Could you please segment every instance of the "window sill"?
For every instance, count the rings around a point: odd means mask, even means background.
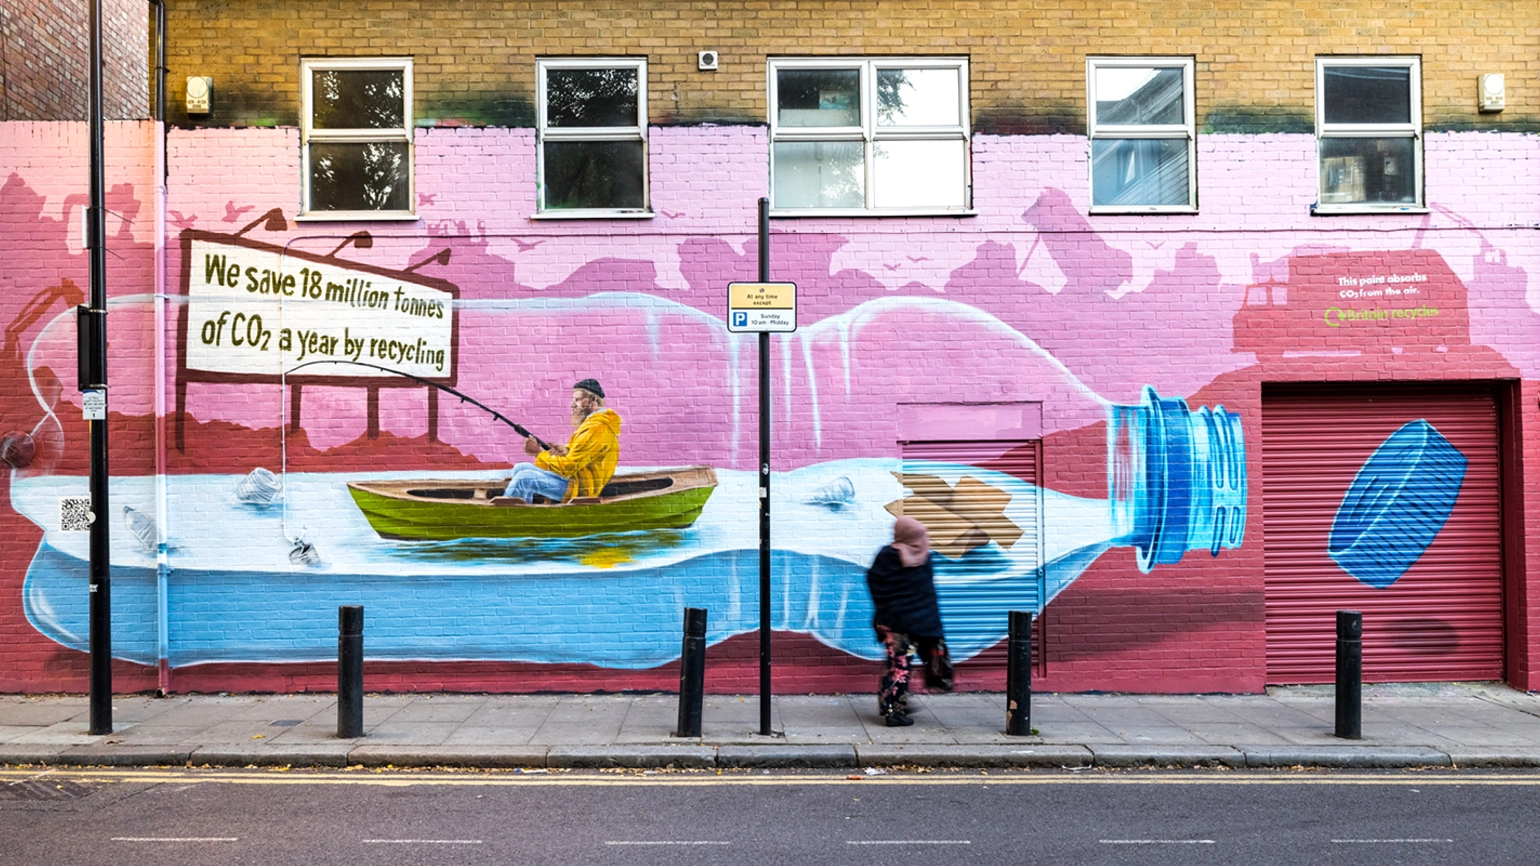
[[[1414,204],[1400,205],[1379,205],[1353,204],[1325,205],[1312,204],[1309,209],[1312,216],[1372,215],[1377,214],[1385,215],[1402,214],[1426,214],[1432,212],[1426,206]]]
[[[950,217],[964,218],[978,216],[978,211],[971,209],[964,210],[958,209],[903,209],[881,210],[853,209],[772,209],[768,215],[775,218],[793,218],[797,219],[816,218],[860,218],[864,219],[879,218]]]
[[[571,210],[554,210],[540,211],[530,215],[531,220],[599,220],[608,219],[631,220],[649,220],[655,218],[655,214],[649,210],[634,210],[620,211],[589,209],[575,209]]]
[[[389,221],[393,222],[416,221],[420,218],[415,213],[407,212],[363,211],[313,211],[299,214],[294,217],[295,222],[376,222]]]
[[[1089,210],[1090,215],[1194,215],[1199,213],[1199,208],[1182,204],[1181,206],[1092,206]]]

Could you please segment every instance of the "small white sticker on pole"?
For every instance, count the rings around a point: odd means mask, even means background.
[[[83,419],[89,421],[102,421],[107,419],[107,396],[105,390],[87,390],[82,392],[82,405]]]
[[[735,282],[729,284],[728,332],[792,332],[797,329],[796,284],[788,282]]]

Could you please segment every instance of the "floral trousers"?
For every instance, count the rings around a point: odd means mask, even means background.
[[[952,690],[952,668],[944,638],[917,638],[877,625],[875,629],[886,650],[886,669],[881,679],[878,697],[880,714],[887,716],[895,712],[907,714],[907,698],[911,674],[911,656],[918,654],[924,664],[927,686],[947,691]]]

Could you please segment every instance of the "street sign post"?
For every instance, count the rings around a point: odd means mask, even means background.
[[[729,285],[728,330],[735,333],[753,333],[794,332],[797,327],[795,283],[761,281],[757,282],[734,282]]]
[[[772,737],[771,690],[771,617],[770,448],[771,418],[769,368],[769,346],[771,332],[792,332],[796,330],[796,284],[788,282],[771,282],[769,276],[769,198],[761,197],[758,202],[758,281],[729,283],[727,329],[734,333],[757,333],[758,353],[759,429],[759,483],[758,487],[760,607],[760,735]]]

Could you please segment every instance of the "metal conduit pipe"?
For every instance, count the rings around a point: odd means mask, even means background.
[[[167,444],[165,432],[165,415],[167,402],[166,363],[166,221],[168,202],[167,180],[169,175],[165,121],[166,103],[166,12],[164,0],[149,0],[155,14],[154,97],[152,120],[157,126],[155,139],[154,266],[154,378],[156,510],[155,518],[157,534],[157,665],[158,693],[164,696],[171,692],[169,657],[169,562],[167,542],[168,510],[166,496]]]

